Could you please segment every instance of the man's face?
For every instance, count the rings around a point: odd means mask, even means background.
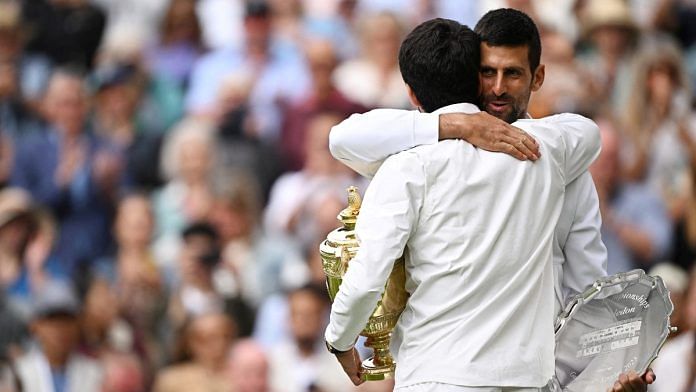
[[[525,117],[530,96],[532,91],[536,91],[540,88],[544,78],[544,66],[540,65],[533,73],[528,60],[528,46],[490,46],[486,43],[481,43],[481,62],[480,73],[481,95],[480,101],[482,110],[509,123]]]
[[[290,329],[292,334],[298,343],[302,345],[313,346],[321,335],[324,327],[323,323],[324,309],[323,302],[314,295],[308,292],[300,291],[290,295],[289,299],[290,311]]]
[[[82,131],[87,111],[87,98],[83,89],[81,80],[76,78],[61,75],[57,75],[50,80],[43,101],[45,113],[47,120],[70,134],[77,134]]]
[[[79,337],[79,328],[77,318],[71,315],[52,315],[35,320],[31,325],[33,333],[40,344],[44,352],[50,357],[66,358],[76,345]]]

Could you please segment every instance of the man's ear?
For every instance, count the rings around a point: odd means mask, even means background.
[[[535,92],[539,90],[541,87],[543,83],[545,76],[545,65],[543,64],[539,64],[533,75],[533,79],[531,89],[531,91]]]
[[[408,94],[411,104],[415,107],[420,111],[422,112],[423,111],[421,106],[422,106],[415,94],[410,86],[406,83]]]

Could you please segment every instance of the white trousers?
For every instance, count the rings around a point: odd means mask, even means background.
[[[431,382],[420,383],[409,386],[396,388],[394,392],[545,392],[549,390],[546,388],[527,388],[505,387],[469,387],[447,384]]]

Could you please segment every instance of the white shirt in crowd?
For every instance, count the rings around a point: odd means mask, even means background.
[[[555,314],[559,313],[572,296],[581,292],[596,280],[607,275],[607,250],[601,238],[601,219],[596,188],[589,172],[585,172],[567,186],[562,210],[555,232],[553,250],[554,268]],[[333,128],[330,137],[330,146],[333,156],[365,177],[372,178],[388,156],[421,145],[434,144],[438,142],[439,113],[422,113],[413,110],[377,109],[363,114],[356,114]],[[576,115],[558,115],[542,119],[561,132],[567,129],[583,125]]]
[[[576,115],[563,115],[569,125],[560,131],[550,120],[522,120],[514,124],[533,135],[539,142],[543,158],[536,162],[521,162],[507,155],[480,150],[461,140],[449,140],[417,147],[394,155],[385,160],[367,189],[356,229],[361,248],[352,261],[333,304],[330,323],[325,334],[327,341],[341,351],[350,348],[378,302],[395,260],[406,251],[407,289],[411,296],[394,332],[397,350],[396,388],[430,382],[475,387],[543,387],[554,373],[553,299],[554,283],[552,256],[554,229],[560,215],[566,185],[582,174],[599,154],[600,144],[598,128],[592,121]],[[456,112],[473,113],[479,111],[473,104],[457,104],[440,109],[433,114]]]

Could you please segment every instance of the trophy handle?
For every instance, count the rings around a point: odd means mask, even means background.
[[[347,271],[348,265],[350,261],[352,258],[350,254],[350,253],[345,246],[340,246],[342,247],[339,247],[340,256],[341,268],[341,273],[340,271],[341,277]]]

